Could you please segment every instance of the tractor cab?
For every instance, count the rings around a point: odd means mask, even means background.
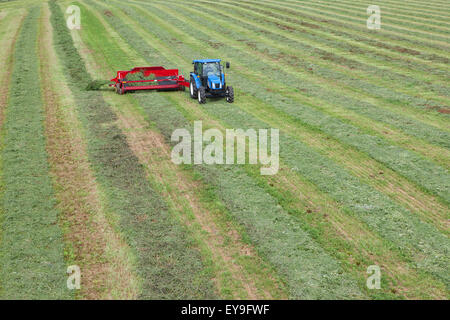
[[[234,92],[232,86],[227,86],[225,80],[224,67],[221,63],[221,59],[202,59],[193,61],[194,71],[190,73],[190,94],[193,99],[198,99],[199,103],[206,103],[206,97],[225,97],[227,102],[232,103],[234,100]],[[225,67],[229,68],[230,65],[227,61]]]

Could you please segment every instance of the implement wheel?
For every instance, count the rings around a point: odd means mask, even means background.
[[[124,92],[122,88],[118,82],[116,85],[116,93],[120,95],[124,94]]]
[[[233,103],[234,101],[234,90],[232,86],[227,86],[226,91],[226,101],[229,103]]]
[[[190,94],[191,98],[196,99],[198,96],[198,92],[195,81],[191,76],[190,83]]]
[[[199,104],[203,104],[206,103],[206,96],[205,89],[204,87],[200,87],[198,91],[198,100]]]

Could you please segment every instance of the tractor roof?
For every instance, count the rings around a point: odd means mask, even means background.
[[[195,60],[192,61],[196,63],[198,62],[201,63],[216,62],[220,62],[222,60],[220,59],[197,59]]]

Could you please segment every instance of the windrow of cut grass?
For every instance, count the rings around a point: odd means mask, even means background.
[[[41,85],[45,103],[47,148],[51,170],[53,176],[58,207],[62,213],[60,219],[64,234],[65,242],[65,257],[68,264],[79,266],[82,272],[82,283],[81,290],[76,290],[76,298],[85,299],[122,299],[137,298],[138,288],[132,268],[131,254],[129,248],[111,226],[108,221],[104,206],[100,200],[103,196],[96,182],[88,161],[81,126],[76,116],[75,103],[62,72],[62,68],[53,46],[53,36],[48,5],[45,4],[40,29],[39,41],[41,68]]]
[[[66,24],[62,10],[54,0],[50,4],[55,47],[63,63],[69,87],[77,104],[77,112],[86,131],[88,156],[98,182],[105,191],[107,199],[107,209],[117,213],[119,228],[134,253],[136,263],[134,272],[137,274],[140,287],[139,297],[156,299],[211,298],[216,297],[208,273],[204,268],[199,252],[192,244],[185,231],[167,212],[167,205],[146,178],[145,170],[131,150],[125,137],[116,124],[117,118],[103,98],[101,92],[83,90],[91,78],[74,44]]]
[[[448,140],[448,132],[443,128],[447,128],[446,121],[437,113],[433,118],[429,111],[420,113],[431,119],[425,124],[421,121],[416,121],[418,108],[423,111],[426,105],[439,104],[422,98],[416,98],[393,91],[385,86],[370,83],[360,78],[366,78],[371,69],[363,67],[364,72],[356,74],[350,72],[332,69],[333,63],[326,62],[307,61],[304,55],[288,48],[295,48],[295,45],[273,46],[272,44],[281,42],[279,36],[269,39],[263,37],[253,36],[251,42],[247,41],[246,48],[238,44],[246,41],[241,39],[245,34],[251,37],[252,32],[246,32],[246,28],[236,28],[236,24],[242,24],[242,20],[231,18],[232,22],[222,20],[219,28],[212,22],[205,22],[205,30],[213,28],[223,34],[233,29],[237,30],[229,36],[232,38],[221,43],[225,46],[241,47],[241,50],[249,51],[259,56],[266,56],[280,66],[309,73],[310,77],[301,81],[315,82],[315,88],[319,87],[336,88],[335,92],[349,100],[346,105],[342,100],[341,106],[348,105],[348,108],[366,117],[389,125],[428,142],[438,144]],[[183,11],[189,12],[189,16],[207,21],[208,14],[213,14],[213,11],[202,7],[193,9],[182,6]],[[289,91],[294,94],[299,91],[297,82],[289,81],[290,85],[284,83],[284,92]],[[387,73],[380,70],[376,75]],[[409,104],[414,106],[411,110],[407,107]],[[291,79],[290,75],[286,75],[287,79]],[[437,129],[436,123],[441,124]],[[343,60],[339,65],[345,64]],[[302,92],[308,90],[303,88]],[[313,93],[318,91],[313,89]],[[442,104],[440,108],[445,108]]]
[[[229,214],[218,199],[209,197],[206,187],[180,167],[173,164],[170,158],[170,150],[163,137],[159,133],[155,132],[156,128],[148,129],[147,117],[131,94],[125,98],[105,92],[103,96],[107,102],[114,106],[121,106],[113,108],[118,115],[120,125],[133,151],[146,167],[149,178],[158,186],[158,190],[164,197],[169,206],[169,211],[183,223],[192,234],[202,252],[202,256],[208,260],[207,267],[212,269],[215,275],[214,279],[221,298],[236,298],[245,299],[268,298],[285,298],[286,294],[284,286],[276,276],[270,266],[257,255],[253,247],[244,241],[238,226],[229,218]],[[116,44],[123,50],[118,54],[104,54],[104,45],[98,38],[99,29],[108,39],[114,32],[108,29],[108,34],[104,34],[102,28],[106,23],[98,12],[92,12],[101,23],[91,17],[91,11],[83,11],[88,24],[82,35],[82,41],[77,36],[74,40],[87,64],[91,70],[98,70],[97,66],[102,65],[101,77],[108,78],[113,70],[120,69],[130,61],[129,54],[134,55],[118,41]],[[146,65],[145,61],[139,58],[131,59],[138,65]],[[114,49],[107,52],[115,53]]]
[[[25,10],[15,10],[13,11],[8,11],[8,14],[0,22],[0,47],[5,48],[0,54],[0,127],[3,122],[3,114],[6,109],[8,100],[10,83],[13,64],[13,56],[16,39],[26,13]]]
[[[14,49],[14,63],[8,105],[5,115],[2,144],[2,212],[1,216],[2,230],[0,248],[0,280],[1,290],[0,294],[3,299],[66,299],[72,297],[66,286],[66,266],[64,261],[62,233],[58,225],[58,211],[55,207],[54,191],[49,173],[43,124],[44,116],[41,92],[37,80],[39,76],[39,68],[37,50],[37,35],[40,7],[32,7],[24,21]]]
[[[345,144],[352,146],[367,154],[411,180],[430,192],[438,195],[448,202],[448,174],[445,169],[414,152],[393,145],[381,137],[366,133],[357,127],[323,113],[322,110],[316,110],[316,105],[300,104],[296,101],[276,92],[266,92],[261,90],[261,85],[249,79],[254,73],[257,78],[258,71],[249,71],[243,75],[241,71],[241,64],[238,71],[233,73],[231,82],[240,83],[245,83],[245,91],[261,100],[270,104],[280,111],[290,116],[306,126],[316,128]],[[169,41],[173,40],[173,35],[155,25],[150,32],[154,33],[155,37]],[[193,50],[186,47],[187,41],[171,44],[187,57],[195,55]],[[198,31],[192,31],[188,30],[187,33],[191,36],[201,40],[196,43],[205,43],[211,36]],[[186,23],[168,15],[164,18],[173,26],[180,26]],[[138,20],[144,25],[148,24],[149,16]],[[243,61],[246,57],[242,51],[239,60]],[[275,69],[273,73],[269,73],[266,77],[276,76]],[[445,149],[440,148],[440,154],[445,153]],[[372,123],[367,122],[365,126],[370,127]],[[131,8],[121,8],[130,12]],[[136,18],[142,13],[137,11]],[[419,142],[415,140],[415,149]],[[160,6],[155,10],[162,11]],[[434,154],[439,157],[437,150]],[[337,96],[341,100],[346,98]],[[446,159],[441,161],[446,164]],[[235,70],[238,62],[235,62]]]
[[[139,52],[150,52],[155,53],[160,52],[160,56],[152,55],[152,63],[158,64],[162,64],[166,65],[172,63],[173,65],[173,61],[169,61],[161,58],[161,54],[166,54],[159,51],[160,48],[157,49],[149,47],[143,44],[145,40],[137,38],[139,33],[135,30],[135,25],[132,30],[124,31],[121,30],[129,29],[130,27],[124,29],[125,23],[121,24],[117,19],[118,14],[115,10],[111,10],[115,17],[108,16],[107,18],[114,27],[115,27],[116,31],[121,33],[124,39],[127,39],[131,46],[135,48]],[[162,37],[156,36],[154,40],[153,38],[150,40],[146,42],[154,45],[159,42],[157,39]],[[135,41],[129,40],[129,36],[128,32],[135,34],[134,39],[136,39]],[[130,21],[126,24],[129,26],[134,24]],[[156,113],[161,116],[160,110]],[[169,51],[166,55],[171,56]],[[223,110],[228,107],[222,106]],[[148,34],[144,38],[149,38]],[[133,14],[134,19],[137,17]],[[155,30],[154,26],[151,30]],[[104,9],[99,9],[100,12]],[[176,65],[179,65],[178,61]]]
[[[225,204],[233,218],[244,226],[249,237],[261,254],[276,267],[279,273],[287,281],[290,297],[305,298],[348,297],[363,297],[356,285],[340,268],[338,262],[331,257],[312,240],[298,225],[296,218],[292,217],[279,206],[276,201],[265,192],[238,166],[229,166],[225,167],[217,166],[211,167],[204,165],[194,167],[194,172],[200,175],[205,182],[211,185],[211,191]],[[172,103],[169,96],[165,96],[155,93],[142,93],[134,96],[147,114],[148,119],[152,121],[168,141],[174,129],[182,127],[191,128],[192,123],[185,118],[179,106]],[[108,6],[112,14],[105,17],[118,33],[138,52],[157,53],[154,49],[143,43],[147,42],[131,28],[122,28],[126,25],[118,19],[115,10]],[[161,55],[151,59],[152,64],[162,64],[167,66],[167,62]],[[98,3],[91,4],[101,13],[107,8]],[[183,97],[183,100],[192,105],[195,103]]]

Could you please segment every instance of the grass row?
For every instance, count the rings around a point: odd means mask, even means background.
[[[64,261],[62,233],[58,224],[59,211],[55,209],[55,200],[52,182],[49,175],[43,122],[44,118],[41,92],[37,80],[39,76],[39,66],[37,58],[37,35],[40,7],[32,7],[25,20],[15,46],[14,62],[9,101],[5,116],[2,155],[2,179],[3,183],[2,204],[2,233],[0,263],[1,296],[5,299],[24,299],[28,298],[53,299],[64,299],[72,297],[66,286],[66,266]]]
[[[86,129],[88,156],[94,170],[98,182],[106,192],[108,209],[115,211],[119,216],[120,229],[135,255],[137,267],[135,271],[139,278],[141,290],[139,297],[157,299],[210,298],[216,296],[212,289],[209,276],[204,270],[199,252],[192,245],[183,228],[177,224],[167,212],[167,205],[148,182],[143,167],[130,149],[125,137],[116,124],[117,118],[103,98],[101,92],[83,91],[87,84],[91,79],[66,27],[62,9],[53,1],[49,3],[52,13],[51,19],[54,30],[55,47],[63,63],[69,85],[76,102],[80,119]]]

